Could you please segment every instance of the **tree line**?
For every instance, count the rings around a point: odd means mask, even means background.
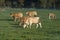
[[[60,8],[60,0],[0,0],[0,6],[12,7],[16,7],[25,8]]]

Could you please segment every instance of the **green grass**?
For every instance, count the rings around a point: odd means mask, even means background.
[[[60,10],[55,10],[41,9],[7,9],[4,11],[0,11],[0,40],[60,40]],[[12,12],[19,12],[19,11],[23,13],[25,16],[26,14],[24,13],[28,10],[36,10],[38,12],[38,16],[42,17],[41,18],[42,24],[43,27],[41,28],[37,28],[36,30],[35,25],[34,26],[33,24],[31,29],[29,28],[24,29],[24,28],[18,26],[17,21],[15,24],[15,22],[11,20],[11,18],[9,14]],[[57,17],[57,19],[55,20],[48,20],[48,13],[49,13],[52,12],[56,13]]]

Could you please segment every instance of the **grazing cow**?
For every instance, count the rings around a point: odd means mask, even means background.
[[[32,24],[36,24],[36,28],[38,28],[38,24],[42,29],[41,20],[40,22],[40,17],[25,17],[23,19],[22,17],[22,21],[19,23],[21,26],[21,22],[23,24],[23,28],[29,27],[27,26],[29,25],[31,29]]]
[[[48,14],[49,18],[50,19],[56,19],[56,15],[57,14],[51,13]]]
[[[22,19],[23,15],[22,13],[10,13],[10,15],[16,23],[17,18],[18,19],[20,20],[21,17]]]
[[[29,22],[26,20],[30,17],[29,16],[25,16],[21,18],[19,22],[19,26],[21,26],[23,23],[23,25],[27,23],[25,22]],[[28,25],[29,25],[29,24],[28,23]]]
[[[31,17],[37,16],[37,12],[35,11],[27,11],[26,14]]]

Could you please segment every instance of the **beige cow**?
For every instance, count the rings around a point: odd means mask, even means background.
[[[13,19],[16,23],[17,18],[19,21],[21,17],[22,19],[23,15],[20,11],[19,13],[10,13],[10,15]]]
[[[57,14],[51,13],[48,14],[49,18],[50,19],[56,19],[56,15]]]
[[[18,24],[21,25],[21,22],[23,24],[23,28],[25,28],[29,26],[30,26],[31,29],[32,24],[36,24],[36,28],[38,28],[38,25],[42,28],[40,17],[24,17],[20,20],[22,21]]]
[[[31,17],[37,16],[37,11],[27,11],[26,14]]]

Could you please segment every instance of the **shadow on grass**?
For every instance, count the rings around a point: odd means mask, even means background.
[[[60,35],[60,31],[47,31],[48,34],[50,34],[57,35],[55,34]]]
[[[22,26],[16,25],[14,26],[12,26],[12,27],[20,29],[20,28],[24,28]]]
[[[16,23],[10,23],[8,24],[13,25],[11,26],[17,28],[21,28],[23,27],[18,25],[20,24]]]
[[[13,19],[0,19],[0,21],[13,21]]]
[[[60,20],[60,19],[50,19],[53,20]]]

